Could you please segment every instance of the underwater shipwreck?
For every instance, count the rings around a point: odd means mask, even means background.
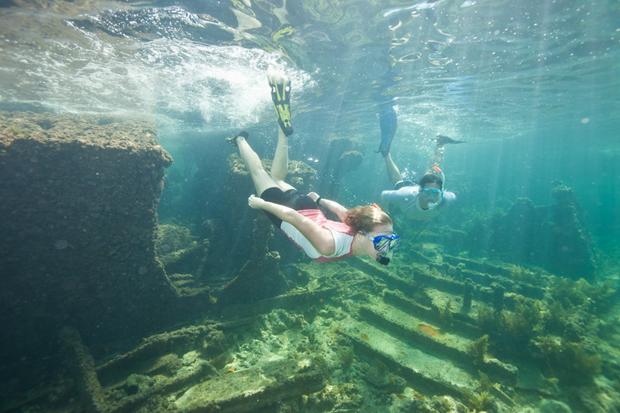
[[[267,219],[238,207],[204,219],[196,230],[175,222],[158,223],[158,206],[171,156],[158,144],[155,128],[147,122],[83,116],[4,112],[0,117],[0,264],[3,286],[0,290],[2,349],[0,356],[0,412],[560,412],[620,412],[620,325],[617,284],[597,279],[597,258],[570,187],[559,185],[552,189],[554,204],[540,208],[521,198],[505,214],[472,220],[461,228],[423,234],[406,242],[393,266],[385,268],[359,258],[323,266],[308,262],[286,262],[278,251],[278,233],[261,229],[270,225]],[[221,194],[222,205],[244,205],[251,185],[239,159],[230,155]],[[245,223],[236,236],[252,249],[239,252],[219,240],[231,221]],[[294,162],[291,175],[302,190],[315,184],[316,171],[302,162]],[[482,259],[476,252],[492,245],[495,257]],[[529,238],[538,240],[526,246],[514,240]],[[342,144],[342,156],[351,158],[351,149]]]

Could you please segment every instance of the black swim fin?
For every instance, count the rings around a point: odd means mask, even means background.
[[[438,146],[442,146],[448,144],[457,144],[466,143],[464,142],[466,141],[453,139],[447,136],[438,134],[436,140],[437,147]]]
[[[274,105],[280,127],[286,136],[292,135],[293,133],[290,105],[291,84],[290,79],[270,77],[268,79],[271,90],[271,95]]]

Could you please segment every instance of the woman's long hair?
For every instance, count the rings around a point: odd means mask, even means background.
[[[367,233],[372,231],[375,226],[385,224],[392,224],[392,220],[377,204],[368,205],[355,207],[348,210],[347,215],[344,222],[356,231],[356,232]]]

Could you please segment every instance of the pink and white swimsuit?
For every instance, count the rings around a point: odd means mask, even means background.
[[[321,210],[317,209],[304,209],[302,210],[297,210],[297,212],[330,231],[333,237],[335,244],[335,249],[334,253],[328,256],[322,255],[302,233],[291,224],[284,221],[281,223],[280,228],[289,238],[311,258],[321,262],[327,262],[342,259],[352,255],[352,245],[355,234],[355,232],[351,227],[344,223],[327,219]]]

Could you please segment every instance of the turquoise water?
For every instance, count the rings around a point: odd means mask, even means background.
[[[275,131],[264,72],[270,67],[286,71],[294,82],[293,107],[297,132],[292,158],[325,158],[325,142],[332,137],[348,137],[360,143],[367,152],[362,168],[355,173],[373,177],[375,184],[356,188],[354,178],[346,184],[351,197],[372,198],[383,185],[381,159],[372,154],[378,143],[377,102],[388,98],[397,102],[399,124],[394,146],[396,162],[421,170],[431,150],[431,139],[438,133],[461,137],[471,144],[447,153],[448,177],[453,189],[473,198],[465,203],[490,209],[503,199],[526,195],[541,203],[547,201],[550,183],[559,179],[574,187],[597,237],[612,239],[618,234],[617,205],[618,124],[620,116],[618,65],[618,3],[613,1],[486,2],[482,1],[378,2],[336,1],[287,2],[286,7],[276,2],[127,2],[84,2],[13,6],[2,7],[2,27],[2,67],[0,103],[5,108],[35,108],[65,112],[115,114],[153,117],[159,125],[160,138],[172,153],[189,136],[199,137],[207,146],[222,135],[242,128],[259,131],[272,144]]]
[[[379,106],[391,101],[397,113],[398,125],[391,152],[398,165],[421,175],[429,165],[437,133],[464,140],[467,144],[448,146],[443,165],[448,189],[457,193],[457,205],[430,223],[421,224],[395,214],[395,228],[403,237],[404,247],[394,260],[397,275],[418,271],[420,255],[426,259],[436,247],[453,257],[497,260],[524,266],[540,266],[551,272],[562,267],[559,256],[546,251],[530,251],[559,230],[548,226],[529,233],[527,218],[503,229],[503,239],[492,234],[501,225],[492,219],[508,212],[519,199],[528,198],[535,207],[554,204],[553,191],[561,183],[572,189],[581,228],[575,233],[589,240],[597,268],[585,278],[617,284],[620,252],[620,3],[615,0],[578,1],[568,0],[457,0],[411,1],[387,0],[73,1],[0,1],[0,110],[145,119],[154,123],[160,144],[175,160],[167,170],[159,211],[159,222],[185,226],[196,241],[210,240],[212,267],[200,265],[200,275],[211,287],[232,280],[252,254],[249,234],[256,216],[244,201],[253,188],[228,179],[230,147],[223,139],[243,129],[249,131],[251,144],[263,158],[272,158],[278,132],[266,78],[267,71],[283,72],[291,79],[294,134],[290,141],[290,159],[300,160],[316,169],[314,189],[348,206],[378,201],[381,191],[391,187],[381,157],[376,151],[380,142]],[[279,251],[283,265],[301,265],[303,270],[284,269],[284,277],[315,278],[300,254],[282,237],[271,240],[270,249]],[[360,158],[333,180],[333,141],[344,138]],[[618,354],[617,306],[604,315],[610,333],[600,339],[615,349],[608,354]],[[324,270],[336,279],[351,270],[345,266]],[[497,246],[498,239],[525,253],[513,255]],[[604,372],[611,381],[618,377],[616,361]],[[587,300],[580,297],[567,306],[583,309]],[[553,281],[540,281],[536,288],[553,290]],[[382,343],[372,333],[366,343]]]

